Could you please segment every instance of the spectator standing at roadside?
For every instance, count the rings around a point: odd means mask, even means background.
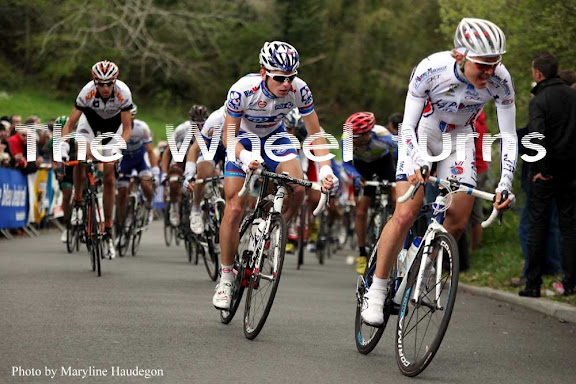
[[[13,136],[17,131],[16,132],[16,127],[21,125],[22,123],[22,117],[19,115],[11,115],[10,119],[11,123],[11,127],[10,129],[9,136]]]
[[[530,213],[530,232],[528,242],[529,263],[526,275],[527,281],[525,289],[519,292],[520,296],[539,297],[545,258],[547,224],[551,201],[555,200],[558,208],[561,239],[562,268],[564,274],[561,289],[565,295],[573,294],[576,283],[576,175],[568,166],[576,161],[576,94],[576,90],[565,85],[558,75],[558,62],[555,56],[547,52],[535,54],[532,64],[532,75],[537,84],[531,92],[535,95],[530,102],[529,111],[530,116],[529,131],[543,135],[541,143],[547,151],[546,156],[532,165],[532,179]]]
[[[10,165],[11,156],[8,141],[9,130],[11,125],[8,120],[1,120],[0,123],[0,167],[9,167]]]

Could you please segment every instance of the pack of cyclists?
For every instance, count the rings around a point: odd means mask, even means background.
[[[90,143],[98,136],[104,135],[102,154],[109,157],[119,156],[122,160],[102,162],[105,257],[112,259],[116,255],[113,235],[115,199],[118,225],[124,220],[126,203],[131,177],[138,177],[147,209],[151,209],[156,182],[166,186],[166,205],[171,225],[178,226],[182,220],[180,207],[184,190],[191,193],[189,225],[192,232],[199,235],[205,230],[201,206],[207,186],[194,180],[223,175],[225,207],[220,227],[220,274],[211,303],[219,310],[230,310],[233,292],[235,255],[239,245],[239,229],[250,197],[238,196],[247,174],[263,168],[318,183],[330,194],[335,221],[341,218],[338,208],[349,202],[354,207],[358,254],[356,260],[356,272],[363,275],[370,251],[366,245],[368,211],[375,187],[365,186],[366,181],[377,179],[397,182],[389,200],[395,208],[393,215],[383,228],[377,248],[377,263],[372,285],[366,294],[362,317],[367,324],[377,326],[383,322],[383,308],[388,286],[388,275],[424,198],[423,190],[418,190],[413,199],[401,204],[395,203],[397,197],[405,194],[410,186],[425,182],[429,175],[420,173],[423,166],[433,167],[437,177],[456,180],[471,187],[476,185],[473,140],[465,141],[465,159],[458,158],[456,140],[457,134],[473,134],[473,123],[487,101],[495,100],[500,131],[511,140],[501,151],[501,178],[497,188],[495,207],[505,211],[514,201],[511,189],[516,160],[514,91],[510,75],[501,62],[505,49],[505,38],[501,29],[487,20],[463,19],[456,30],[453,50],[432,54],[414,68],[406,98],[404,115],[393,114],[387,127],[377,124],[374,112],[363,111],[352,113],[343,123],[345,130],[341,143],[352,142],[353,160],[339,164],[330,158],[310,87],[298,75],[300,60],[296,47],[281,41],[266,42],[259,52],[260,71],[246,75],[231,85],[223,106],[211,113],[203,105],[193,105],[189,112],[189,119],[176,127],[160,157],[154,150],[151,131],[146,123],[135,118],[137,111],[129,87],[118,78],[119,66],[109,61],[97,62],[92,68],[92,79],[81,90],[69,118],[61,117],[58,122],[63,125],[62,159],[80,158],[78,141]],[[289,191],[282,214],[288,224],[286,251],[291,252],[299,235],[290,222],[303,204],[306,195],[309,215],[306,236],[312,252],[317,234],[317,222],[310,214],[319,202],[320,194],[295,183]],[[66,221],[72,221],[71,207],[81,205],[85,174],[81,163],[72,170],[55,165],[65,200],[74,200],[64,205]],[[462,234],[472,207],[473,197],[461,194],[453,197],[444,225],[456,239]],[[429,156],[439,156],[443,151],[442,142],[446,134],[453,141],[452,150],[443,160],[435,161]],[[313,145],[314,161],[302,151]],[[87,158],[99,157],[87,144]]]

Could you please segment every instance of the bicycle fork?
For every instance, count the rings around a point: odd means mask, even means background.
[[[443,258],[443,248],[440,247],[435,257],[436,267],[434,279],[435,285],[434,304],[422,300],[421,292],[423,291],[424,275],[427,268],[432,268],[433,260],[430,264],[428,261],[429,257],[432,261],[434,256],[432,253],[432,241],[434,240],[436,231],[432,230],[425,237],[424,249],[413,294],[412,301],[416,304],[421,304],[429,307],[432,311],[445,309],[442,305],[440,296],[441,292],[441,278]]]

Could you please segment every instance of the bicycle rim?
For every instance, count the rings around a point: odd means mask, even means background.
[[[358,351],[363,354],[368,354],[375,348],[383,334],[389,318],[390,312],[385,305],[384,323],[378,327],[374,327],[365,323],[362,319],[361,312],[364,301],[364,295],[367,291],[367,287],[371,286],[376,264],[376,252],[373,252],[368,262],[364,276],[359,277],[357,286],[356,297],[355,335],[355,341]]]
[[[457,244],[453,237],[446,233],[437,233],[432,243],[433,254],[442,252],[443,259],[440,283],[440,309],[436,309],[436,276],[432,276],[427,285],[423,281],[420,304],[416,303],[413,299],[416,282],[424,247],[421,248],[410,269],[405,292],[401,304],[397,327],[396,358],[400,370],[404,375],[413,377],[421,373],[429,364],[438,350],[445,334],[452,314],[457,292],[459,265],[459,258]],[[438,267],[434,261],[434,268]]]
[[[69,253],[73,253],[76,246],[76,242],[77,232],[75,229],[75,226],[67,226],[66,231],[66,244],[67,252]]]
[[[143,229],[148,219],[146,213],[141,211],[140,207],[137,213],[136,224],[134,227],[134,233],[132,240],[132,256],[136,256],[137,252],[138,252],[142,236]]]
[[[245,309],[244,334],[249,339],[254,339],[259,334],[265,323],[270,312],[277,290],[280,280],[282,268],[284,260],[286,243],[286,224],[284,219],[280,213],[273,213],[270,218],[270,231],[263,241],[266,241],[264,250],[258,266],[258,270],[253,271],[252,276],[249,283]]]

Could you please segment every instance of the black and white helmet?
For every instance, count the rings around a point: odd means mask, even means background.
[[[119,72],[118,66],[114,63],[110,61],[104,60],[97,63],[93,65],[92,70],[92,75],[95,80],[105,81],[109,81],[117,79]]]
[[[205,122],[209,115],[207,108],[203,105],[193,105],[190,109],[188,113],[189,113],[189,118],[191,122]]]
[[[274,70],[286,72],[293,72],[299,67],[299,56],[297,50],[291,45],[287,43],[279,41],[274,41],[272,42],[266,42],[262,48],[259,55],[259,62],[264,68],[270,71]]]
[[[463,18],[460,22],[457,28],[454,39],[454,44],[455,48],[466,48],[466,55],[473,56],[498,56],[506,53],[506,39],[502,30],[492,22],[483,19],[467,18]]]

